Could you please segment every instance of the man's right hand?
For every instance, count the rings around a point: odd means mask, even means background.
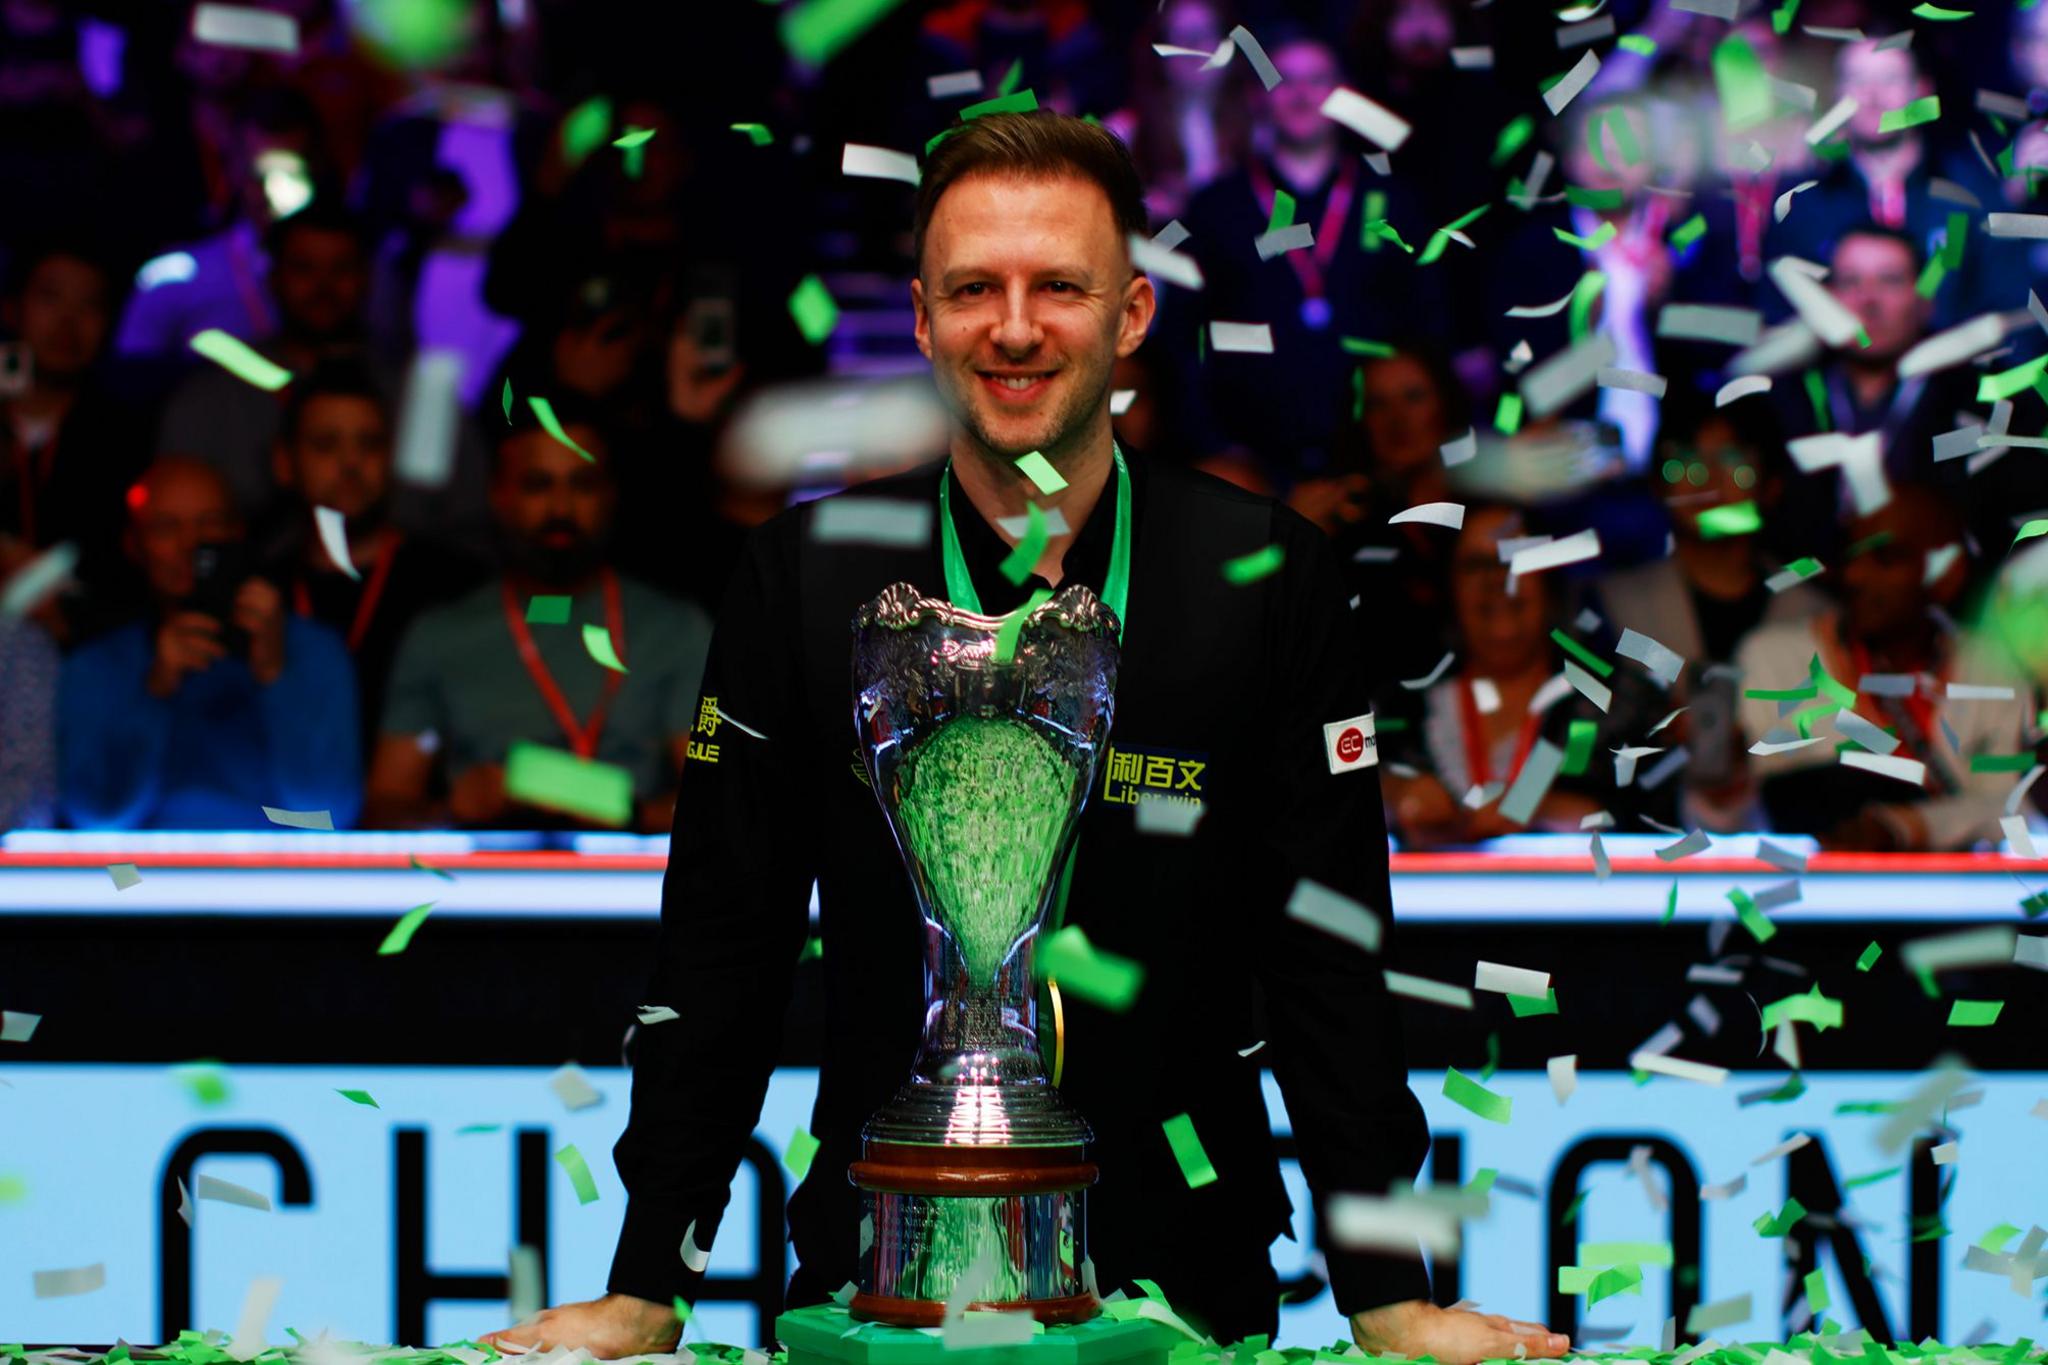
[[[152,695],[162,698],[174,694],[186,673],[203,671],[226,655],[226,645],[220,640],[221,623],[212,615],[196,611],[179,611],[168,616],[158,628],[153,659],[146,685]]]
[[[598,1360],[616,1359],[642,1353],[672,1352],[680,1339],[682,1325],[670,1306],[615,1292],[596,1300],[573,1303],[545,1310],[522,1325],[487,1334],[479,1340],[504,1352],[507,1347],[588,1349]]]

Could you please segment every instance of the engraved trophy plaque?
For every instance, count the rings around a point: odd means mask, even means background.
[[[863,1128],[863,1156],[848,1172],[862,1193],[864,1219],[854,1316],[906,1326],[936,1326],[948,1297],[971,1269],[979,1286],[972,1307],[1024,1311],[1049,1324],[1085,1321],[1098,1311],[1091,1285],[1085,1284],[1085,1193],[1098,1176],[1084,1149],[1093,1132],[1050,1083],[1038,1045],[1033,957],[1111,722],[1119,653],[1117,617],[1087,588],[1071,584],[1004,631],[1004,618],[969,613],[899,582],[862,608],[854,623],[854,711],[868,774],[908,869],[924,927],[926,1007],[921,1041],[908,1082]]]

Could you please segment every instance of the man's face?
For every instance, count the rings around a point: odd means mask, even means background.
[[[76,380],[99,354],[110,324],[107,279],[97,267],[76,257],[54,255],[40,262],[29,275],[20,300],[20,336],[30,353],[37,378],[63,384]]]
[[[1363,420],[1376,471],[1391,475],[1403,475],[1438,458],[1440,446],[1445,438],[1443,404],[1426,366],[1411,357],[1402,355],[1367,366],[1363,383]]]
[[[972,175],[947,187],[928,223],[919,278],[911,283],[918,345],[932,365],[938,388],[954,417],[987,452],[1012,460],[1038,449],[1053,459],[1097,422],[1106,424],[1112,365],[1141,344],[1156,305],[1151,282],[1133,271],[1106,195],[1094,183],[1071,176],[1044,180]]]
[[[1847,126],[1854,141],[1867,146],[1895,141],[1902,133],[1883,134],[1879,131],[1883,115],[1931,92],[1927,82],[1921,78],[1911,52],[1902,48],[1879,50],[1875,44],[1867,41],[1848,44],[1838,58],[1838,94],[1856,99],[1859,105]]]
[[[380,405],[368,397],[349,394],[319,394],[308,400],[301,411],[297,431],[287,438],[280,453],[279,481],[295,487],[307,505],[331,507],[342,513],[353,528],[360,528],[380,511],[388,489],[392,451],[389,426]]]
[[[131,556],[139,565],[154,597],[163,602],[176,602],[190,595],[195,585],[193,554],[203,544],[240,540],[243,532],[224,481],[211,471],[186,465],[168,465],[148,472],[129,492],[130,526],[127,544]]]
[[[1856,347],[1853,353],[1874,360],[1893,360],[1921,338],[1929,315],[1929,303],[1918,295],[1911,254],[1901,242],[1885,237],[1850,234],[1837,247],[1828,284],[1832,292],[1862,323],[1872,342],[1868,348]]]
[[[1282,79],[1279,85],[1265,95],[1269,123],[1281,145],[1311,144],[1335,136],[1334,126],[1320,113],[1322,104],[1341,82],[1335,52],[1316,40],[1287,42],[1268,54]]]
[[[1907,500],[1897,497],[1873,514],[1855,519],[1850,528],[1852,550],[1840,569],[1846,627],[1854,638],[1879,638],[1900,633],[1924,617],[1930,598],[1923,584],[1927,551],[1934,547],[1932,529]]]
[[[1689,445],[1671,439],[1658,444],[1657,488],[1677,528],[1688,537],[1700,538],[1699,517],[1706,510],[1757,499],[1759,478],[1757,453],[1743,445],[1728,422],[1716,419],[1705,422]]]
[[[1468,664],[1482,676],[1498,676],[1523,671],[1540,655],[1547,634],[1545,588],[1540,574],[1518,579],[1514,595],[1507,593],[1507,566],[1499,560],[1498,541],[1523,534],[1519,519],[1500,509],[1485,509],[1467,518],[1456,541],[1452,569],[1453,606]]]
[[[569,423],[565,432],[599,459],[595,465],[541,431],[526,431],[508,438],[499,450],[490,488],[490,504],[495,519],[520,567],[547,582],[569,582],[599,565],[613,512],[614,492],[605,450],[598,432],[580,423]]]
[[[270,273],[271,287],[287,332],[309,341],[325,341],[348,335],[360,326],[368,284],[367,267],[355,238],[349,233],[307,228],[286,233]]]

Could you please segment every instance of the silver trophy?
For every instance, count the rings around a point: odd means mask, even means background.
[[[1018,621],[966,612],[899,582],[884,591],[856,615],[853,658],[854,712],[868,773],[907,867],[926,933],[924,1033],[907,1083],[863,1128],[863,1159],[850,1166],[864,1212],[855,1316],[907,1326],[935,1326],[957,1284],[973,1279],[973,1307],[1026,1311],[1048,1323],[1085,1321],[1098,1309],[1085,1279],[1085,1193],[1098,1176],[1084,1149],[1094,1134],[1051,1084],[1038,1046],[1033,956],[1110,728],[1119,654],[1117,617],[1085,586],[1068,586]]]

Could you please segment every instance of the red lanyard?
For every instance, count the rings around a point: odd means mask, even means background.
[[[1484,727],[1477,703],[1472,680],[1462,678],[1458,681],[1462,726],[1469,780],[1473,785],[1483,786],[1493,778]],[[1538,735],[1543,714],[1533,710],[1524,718],[1510,770],[1505,780],[1511,784],[1520,771]]]
[[[1882,711],[1886,702],[1895,701],[1900,703],[1919,731],[1917,742],[1926,746],[1929,752],[1933,751],[1937,722],[1934,700],[1922,693],[1916,673],[1913,692],[1903,697],[1878,697],[1878,707]],[[1860,641],[1849,641],[1848,645],[1856,673],[1856,681],[1850,685],[1860,687],[1860,680],[1872,672],[1869,652]],[[1949,664],[1944,659],[1936,670],[1935,681],[1938,688],[1946,682]],[[1910,749],[1916,742],[1915,736],[1900,736]]]
[[[47,483],[53,467],[60,431],[54,430],[41,447],[30,449],[24,446],[21,450],[18,468],[18,508],[23,542],[32,547],[37,545],[36,504],[39,484]]]
[[[1341,161],[1321,223],[1316,227],[1314,245],[1308,249],[1285,252],[1282,257],[1297,275],[1306,300],[1322,300],[1326,291],[1325,272],[1333,262],[1353,197],[1356,175],[1355,167],[1347,159]],[[1275,186],[1260,159],[1251,158],[1249,174],[1258,204],[1270,221],[1275,201]]]
[[[347,637],[347,647],[352,654],[357,652],[373,619],[396,558],[397,549],[403,538],[402,533],[391,532],[383,538],[376,562],[362,590]],[[309,589],[304,578],[300,577],[294,583],[294,604],[296,613],[302,617],[311,617],[313,613]]]
[[[577,756],[590,760],[595,755],[610,705],[624,678],[619,672],[606,668],[603,694],[586,722],[580,724],[543,660],[525,620],[523,605],[509,578],[500,585],[506,622],[526,669]],[[607,625],[616,653],[624,662],[626,639],[619,581],[614,571],[603,570],[603,587]]]

